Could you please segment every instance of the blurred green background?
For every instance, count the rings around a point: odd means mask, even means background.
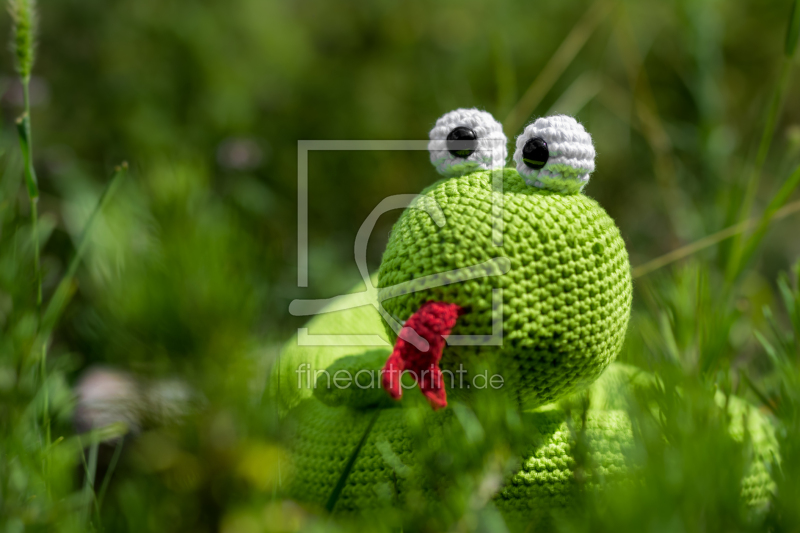
[[[457,107],[481,107],[503,122],[510,140],[534,117],[556,112],[574,114],[594,137],[598,168],[585,192],[600,201],[621,228],[633,267],[734,224],[782,67],[790,76],[755,198],[755,213],[759,215],[800,160],[800,105],[796,58],[784,57],[791,1],[649,0],[528,2],[418,1],[113,0],[52,0],[40,2],[37,59],[31,84],[31,112],[36,164],[42,193],[39,204],[45,301],[51,296],[64,273],[88,217],[118,163],[128,160],[132,170],[97,221],[47,356],[54,438],[72,438],[75,400],[68,390],[88,366],[106,363],[149,380],[180,378],[198,392],[200,408],[183,427],[156,434],[139,459],[120,463],[121,480],[110,489],[107,513],[84,517],[69,497],[31,500],[45,486],[57,494],[81,494],[80,455],[57,452],[51,470],[40,472],[38,455],[31,455],[43,388],[30,355],[37,321],[28,211],[14,121],[21,111],[22,93],[10,53],[0,55],[3,163],[0,244],[0,375],[5,457],[2,500],[7,530],[90,527],[112,531],[252,531],[280,518],[281,530],[318,522],[299,511],[274,504],[273,473],[286,433],[264,395],[267,371],[279,348],[304,321],[287,313],[292,298],[331,297],[360,281],[351,253],[355,234],[366,216],[387,195],[417,192],[438,178],[425,152],[313,152],[309,164],[309,287],[297,289],[297,141],[312,139],[424,139],[438,116]],[[666,359],[707,388],[738,386],[737,369],[751,369],[769,395],[779,384],[753,332],[766,328],[762,306],[775,306],[778,323],[789,316],[777,307],[776,277],[800,257],[799,215],[774,223],[743,273],[732,280],[724,276],[731,244],[704,249],[689,266],[670,267],[637,280],[632,331],[622,359],[651,369]],[[396,212],[382,217],[370,243],[370,267],[376,269]],[[707,373],[695,335],[713,340],[714,356],[727,362]],[[10,41],[11,20],[3,15],[1,42]],[[254,461],[265,474],[248,474],[242,458]],[[240,510],[266,506],[257,519]],[[707,318],[708,331],[701,334],[691,328]],[[718,305],[720,317],[702,314]]]
[[[482,107],[502,121],[593,4],[580,2],[499,3],[443,2],[433,6],[420,2],[274,2],[235,0],[228,2],[52,2],[42,6],[33,113],[45,200],[64,199],[77,174],[96,186],[108,178],[112,166],[125,159],[143,174],[165,173],[154,181],[168,181],[170,173],[191,169],[199,185],[229,210],[237,225],[256,241],[253,260],[262,262],[256,285],[270,291],[270,298],[258,298],[262,325],[269,330],[283,317],[296,268],[296,142],[300,139],[424,139],[437,116],[457,107]],[[587,41],[538,103],[507,136],[514,138],[530,118],[555,111],[575,114],[595,137],[598,170],[586,192],[601,202],[622,228],[634,265],[722,227],[721,198],[743,178],[743,166],[757,141],[779,67],[789,2],[690,2],[624,2],[607,11],[579,35]],[[327,293],[350,284],[340,278],[354,273],[350,251],[356,229],[378,201],[389,194],[415,192],[436,179],[424,153],[353,153],[313,154],[310,169],[311,290]],[[800,101],[789,97],[777,131],[774,154],[765,173],[766,187],[774,186],[800,151]],[[776,269],[800,251],[786,238],[785,255],[774,259]],[[13,86],[3,99],[8,119],[16,116]],[[8,78],[13,77],[9,55],[3,60]],[[383,242],[377,241],[373,258],[379,260]]]

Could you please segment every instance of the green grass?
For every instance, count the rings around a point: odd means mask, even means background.
[[[553,528],[562,531],[797,531],[800,527],[800,273],[796,228],[800,222],[800,110],[797,99],[798,3],[677,1],[505,4],[490,9],[475,0],[430,6],[411,0],[401,9],[380,2],[333,7],[320,0],[297,6],[253,0],[207,3],[122,0],[111,5],[60,1],[38,6],[30,0],[15,0],[4,23],[13,48],[4,58],[0,171],[0,531],[347,531],[351,529],[455,531],[502,530],[501,520],[488,501],[487,490],[507,473],[527,441],[513,415],[498,398],[458,413],[462,428],[428,443],[419,427],[420,454],[433,477],[455,480],[439,504],[354,524],[281,498],[290,431],[263,388],[279,347],[302,322],[286,313],[294,289],[296,140],[314,138],[422,138],[435,118],[453,107],[476,105],[494,113],[512,137],[530,117],[550,110],[576,114],[592,133],[598,148],[598,170],[587,191],[609,209],[627,241],[636,276],[633,316],[620,360],[658,375],[658,383],[629,406],[646,485],[610,491],[580,490],[576,505],[554,517]],[[311,160],[311,286],[301,297],[336,295],[358,278],[349,255],[359,223],[385,195],[418,191],[435,178],[424,154],[336,153],[315,154]],[[73,387],[86,367],[108,364],[136,375],[144,393],[138,439],[116,439],[129,428],[117,425],[91,431],[76,427]],[[772,468],[776,494],[766,510],[743,509],[736,480],[752,461],[748,430],[732,440],[719,395],[745,397],[773,420],[782,455]],[[221,154],[227,138],[248,140],[260,149],[260,164],[231,166]],[[178,377],[194,391],[176,412],[156,392]],[[371,247],[380,252],[390,221],[381,221]],[[579,418],[586,405],[567,405]]]

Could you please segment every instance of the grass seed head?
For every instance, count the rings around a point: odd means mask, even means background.
[[[13,21],[13,27],[11,47],[15,57],[15,64],[18,74],[26,81],[30,79],[35,59],[35,48],[37,21],[36,5],[35,0],[8,0],[8,9]]]

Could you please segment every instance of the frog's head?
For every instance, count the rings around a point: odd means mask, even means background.
[[[488,113],[474,109],[460,109],[442,116],[430,132],[430,161],[445,178],[425,189],[394,225],[379,271],[379,294],[385,311],[401,323],[418,324],[414,318],[424,306],[427,313],[458,310],[441,356],[446,393],[457,393],[447,372],[470,371],[483,362],[503,376],[503,386],[527,405],[546,404],[596,379],[617,354],[623,342],[631,307],[632,287],[627,251],[616,224],[596,201],[581,193],[594,167],[595,152],[590,135],[574,118],[561,115],[537,119],[516,139],[515,168],[505,168],[507,142],[500,124]],[[436,205],[445,220],[436,220],[420,202]],[[392,357],[403,364],[403,339],[398,340]],[[456,385],[465,387],[471,383],[469,377]],[[391,288],[407,281],[402,291]],[[445,304],[431,309],[430,302]],[[437,332],[446,335],[447,327]]]

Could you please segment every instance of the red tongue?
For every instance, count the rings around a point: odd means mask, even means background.
[[[445,343],[444,337],[450,334],[462,310],[458,305],[442,302],[431,301],[426,303],[407,320],[404,327],[412,330],[430,344],[427,352],[421,351],[404,339],[405,335],[401,333],[383,370],[382,383],[383,387],[396,401],[402,397],[401,378],[403,372],[409,373],[419,385],[421,390],[430,403],[434,410],[446,407],[447,403],[442,374],[439,365]]]

